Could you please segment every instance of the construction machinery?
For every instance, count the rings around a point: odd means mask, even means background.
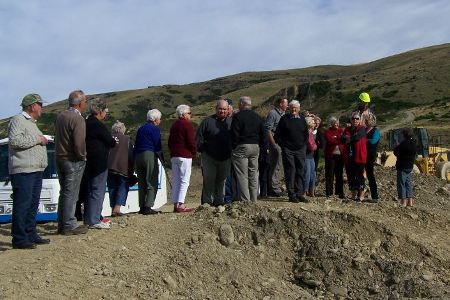
[[[415,161],[414,170],[416,172],[431,175],[435,175],[440,178],[450,181],[450,164],[449,160],[450,156],[450,149],[442,146],[440,137],[430,138],[427,129],[423,127],[417,127],[413,129],[417,146],[417,156]],[[389,144],[387,146],[389,150],[382,152],[379,156],[379,162],[382,166],[389,167],[395,166],[396,162],[396,157],[392,151],[402,140],[401,128],[389,130],[386,134],[386,140]]]

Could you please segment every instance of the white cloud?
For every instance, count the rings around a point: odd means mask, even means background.
[[[17,112],[21,97],[30,92],[36,92],[51,101],[64,99],[71,90],[80,88],[90,93],[139,88],[166,83],[189,83],[245,71],[293,68],[322,64],[349,64],[365,62],[415,48],[448,42],[450,28],[446,22],[450,9],[450,1],[325,1],[288,0],[276,2],[267,0],[187,1],[104,0],[100,1],[0,1],[0,99],[3,108],[0,117],[7,117]]]

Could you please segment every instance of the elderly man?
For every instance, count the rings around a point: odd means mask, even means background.
[[[231,125],[232,159],[233,167],[235,171],[238,183],[239,200],[244,201],[256,201],[258,189],[258,167],[259,145],[263,143],[264,137],[264,125],[262,120],[258,114],[251,109],[251,97],[244,96],[239,99],[239,112],[233,115],[233,119]]]
[[[61,187],[58,205],[58,234],[70,235],[85,234],[88,230],[87,226],[79,226],[76,221],[75,214],[76,203],[78,198],[81,181],[86,163],[86,145],[85,141],[86,133],[86,124],[84,119],[81,114],[86,106],[87,98],[83,91],[77,90],[69,93],[69,108],[58,115],[55,125],[55,149],[57,160],[57,167],[60,186]]]
[[[37,233],[36,228],[36,214],[38,209],[42,184],[43,172],[47,165],[47,157],[46,148],[47,140],[38,128],[36,124],[37,119],[41,116],[42,108],[42,98],[37,94],[29,94],[24,97],[21,104],[23,110],[21,114],[14,116],[11,120],[8,127],[9,149],[9,171],[13,192],[12,230],[11,229],[12,241],[12,245],[14,249],[35,249],[37,244],[49,244],[50,240],[41,238]]]
[[[230,172],[231,142],[230,136],[231,120],[228,116],[229,109],[229,105],[226,100],[218,100],[216,106],[216,113],[204,119],[198,128],[196,134],[197,150],[202,153],[201,159],[202,163],[203,178],[202,203],[206,203],[214,205],[218,205],[222,204],[224,200],[225,184],[225,180]]]
[[[300,104],[297,100],[293,100],[289,103],[290,113],[283,116],[279,122],[275,134],[275,141],[281,146],[282,152],[282,156],[286,185],[288,192],[289,201],[294,203],[303,202],[309,202],[303,195],[304,193],[304,170],[306,154],[306,148],[309,134],[307,125],[304,117],[300,113]]]
[[[288,100],[282,97],[275,100],[274,104],[274,108],[269,112],[266,118],[264,126],[267,133],[267,137],[269,146],[269,169],[268,192],[268,196],[275,197],[279,197],[282,195],[281,186],[281,149],[279,145],[275,142],[274,136],[276,129],[281,118],[285,113],[288,106]]]

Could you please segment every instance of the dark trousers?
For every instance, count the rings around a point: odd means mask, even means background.
[[[268,188],[271,178],[269,175],[270,173],[270,164],[263,160],[259,162],[259,195],[262,197],[266,197],[269,191],[269,188]]]
[[[282,158],[285,176],[285,180],[289,198],[291,199],[296,198],[304,194],[304,169],[306,154],[306,148],[298,150],[291,150],[287,148],[283,147],[282,150]]]
[[[364,190],[365,186],[364,172],[365,164],[357,163],[350,159],[349,164],[347,170],[349,187],[351,191],[360,191]]]
[[[13,190],[12,228],[11,232],[13,245],[22,245],[31,243],[39,239],[39,237],[36,231],[36,216],[39,204],[40,196],[42,185],[42,180],[43,172],[34,172],[32,173],[20,173],[11,175],[11,182]]]
[[[149,208],[153,207],[157,193],[158,189],[158,182],[159,170],[158,157],[154,152],[150,151],[145,151],[136,155],[135,163],[136,171],[138,178],[138,189],[139,205],[141,209],[145,207]]]
[[[365,166],[366,174],[368,181],[372,199],[378,199],[378,196],[377,185],[374,173],[374,168],[375,158],[369,158],[368,156],[368,160]]]
[[[343,181],[343,173],[344,163],[342,155],[334,155],[330,158],[325,158],[325,169],[326,191],[326,197],[333,195],[333,182],[335,181],[334,189],[334,193],[340,197],[340,198],[344,198]]]

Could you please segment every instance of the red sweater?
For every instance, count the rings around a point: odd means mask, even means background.
[[[187,120],[183,119],[179,119],[174,122],[171,128],[168,141],[168,145],[171,157],[175,157],[192,158],[196,155],[196,143],[194,133],[194,129],[191,122]]]
[[[332,158],[336,146],[338,146],[340,152],[342,156],[342,157],[346,158],[346,150],[345,145],[341,140],[343,132],[343,128],[328,128],[325,132],[324,134],[326,143],[326,145],[324,150],[325,158]]]
[[[347,146],[347,157],[357,163],[361,164],[365,164],[367,161],[367,153],[366,138],[365,127],[360,125],[356,127],[347,127],[344,131],[344,135],[350,138],[350,142]],[[350,149],[353,153],[352,159],[349,157]]]

